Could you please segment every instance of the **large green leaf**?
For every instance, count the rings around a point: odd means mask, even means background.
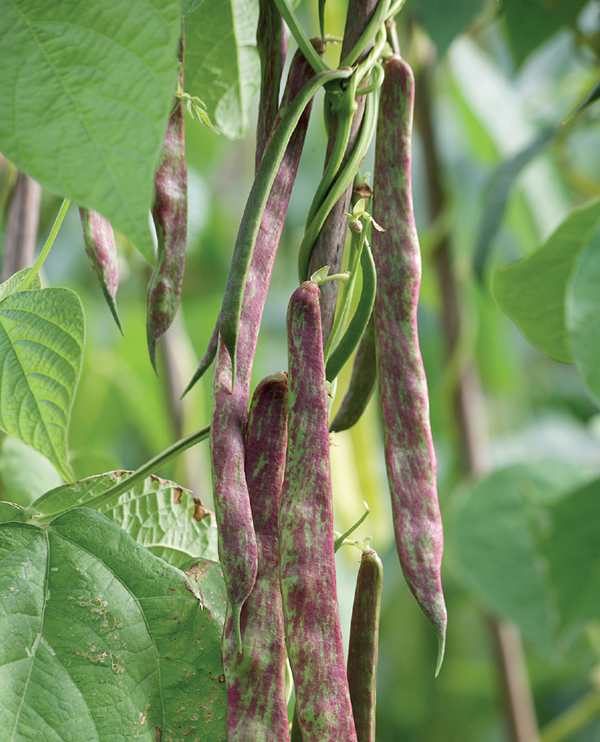
[[[525,635],[545,649],[552,649],[556,635],[557,617],[554,595],[543,560],[538,538],[540,528],[544,523],[544,509],[581,483],[583,474],[572,467],[556,462],[546,462],[538,464],[516,465],[493,473],[473,486],[460,503],[446,531],[448,552],[456,574],[487,608],[501,617],[514,621]]]
[[[439,57],[441,58],[454,38],[463,32],[483,7],[483,0],[460,0],[451,4],[441,0],[418,0],[415,4],[420,19],[424,27],[437,47]]]
[[[84,317],[80,300],[75,293],[67,289],[58,288],[35,291],[19,291],[0,301],[0,428],[21,441],[32,446],[49,459],[65,479],[72,479],[72,474],[67,462],[67,432],[74,395],[80,373],[84,341]]]
[[[120,496],[116,502],[99,508],[101,512],[131,535],[137,542],[172,565],[180,567],[191,558],[202,558],[217,561],[217,532],[215,514],[205,509],[198,498],[194,498],[190,492],[174,483],[152,475]],[[130,472],[112,472],[59,487],[45,494],[32,505],[32,510],[43,515],[88,504],[91,499],[103,493],[110,487],[124,480]]]
[[[568,282],[580,253],[600,219],[600,197],[582,208],[573,211],[554,233],[546,243],[522,259],[499,269],[495,274],[494,295],[500,307],[515,323],[528,340],[536,347],[554,359],[565,362],[573,361],[565,324],[565,296]]]
[[[62,479],[48,459],[31,447],[10,436],[6,436],[0,445],[0,475],[1,495],[3,499],[24,506],[28,506],[37,498],[50,489],[62,485]]]
[[[151,554],[101,514],[83,507],[66,513],[43,530],[21,522],[0,525],[0,726],[14,742],[42,739],[54,742],[109,741],[134,738],[143,742],[195,739],[214,741],[225,738],[226,693],[220,651],[223,606],[210,603],[224,594],[202,589],[202,575],[220,571],[218,566],[208,562],[194,574],[194,587],[184,573]],[[202,602],[193,594],[199,584]]]
[[[520,65],[529,54],[564,25],[574,28],[578,14],[588,0],[553,0],[549,3],[542,0],[503,0],[502,4],[510,43],[516,61]]]
[[[1,0],[0,5],[0,152],[53,192],[100,212],[151,260],[153,249],[147,214],[153,199],[154,176],[175,88],[178,66],[177,57],[181,26],[180,0],[92,0],[83,3],[72,0]]]
[[[542,551],[549,563],[551,579],[554,587],[562,623],[564,627],[593,619],[600,619],[600,551],[597,546],[600,542],[600,481],[597,480],[577,490],[548,509],[552,526],[542,544]]]
[[[566,324],[568,331],[568,340],[573,358],[588,387],[597,400],[600,401],[600,311],[600,231],[596,230],[580,255],[567,288],[565,306]]]
[[[248,108],[260,84],[260,61],[256,45],[256,30],[258,19],[258,0],[206,0],[185,20],[186,42],[185,87],[187,93],[198,97],[205,103],[210,120],[229,138],[239,138],[245,134],[248,124]]]

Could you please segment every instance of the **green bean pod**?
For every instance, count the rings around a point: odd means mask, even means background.
[[[96,211],[79,207],[79,211],[83,229],[85,249],[101,287],[109,308],[118,327],[123,335],[123,330],[116,306],[116,294],[119,282],[119,271],[118,258],[113,231],[110,223]]]
[[[280,372],[261,381],[254,393],[249,412],[246,441],[245,471],[258,549],[258,569],[254,586],[242,608],[240,622],[242,654],[238,650],[232,611],[228,609],[223,637],[222,652],[228,699],[227,722],[227,738],[229,742],[289,742],[285,683],[286,665],[282,602],[279,583],[279,547],[278,524],[279,501],[284,473],[287,437],[287,375]]]
[[[411,178],[411,141],[414,98],[414,79],[410,67],[400,57],[392,56],[385,63],[385,77],[381,93],[375,155],[373,217],[388,231],[374,232],[372,249],[378,275],[378,287],[374,311],[377,370],[386,464],[391,496],[397,549],[407,582],[418,603],[438,634],[439,646],[437,673],[443,658],[447,619],[440,574],[443,546],[443,534],[436,485],[436,461],[430,429],[427,384],[419,348],[417,326],[417,308],[421,274],[421,261],[412,205]]]
[[[288,443],[279,517],[281,581],[287,648],[295,685],[297,714],[304,742],[356,742],[343,650],[336,595],[332,496],[329,457],[328,400],[324,364],[318,287],[309,281],[302,284],[291,297],[288,312]]]
[[[376,366],[376,357],[374,323],[374,318],[372,314],[369,322],[358,347],[355,357],[349,387],[335,416],[330,426],[331,432],[340,432],[348,429],[357,423],[366,408],[375,388],[377,375]]]
[[[362,555],[356,587],[351,622],[347,669],[349,686],[358,742],[375,742],[376,679],[378,656],[378,643],[382,588],[383,584],[383,565],[375,550],[368,550]]]

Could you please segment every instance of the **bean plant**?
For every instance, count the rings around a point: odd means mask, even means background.
[[[281,0],[96,0],[82,5],[66,0],[0,0],[0,143],[5,221],[4,266],[15,265],[0,286],[0,427],[40,481],[13,499],[0,454],[0,740],[87,740],[375,742],[377,673],[384,572],[401,573],[431,649],[426,672],[443,679],[448,617],[442,584],[443,531],[438,496],[436,445],[449,504],[452,585],[468,589],[486,614],[499,647],[497,666],[509,691],[523,674],[521,635],[549,648],[566,646],[585,627],[592,639],[598,618],[597,559],[580,545],[598,539],[595,466],[531,462],[490,470],[476,427],[483,340],[471,323],[508,315],[529,342],[552,360],[575,365],[595,406],[598,396],[598,184],[589,176],[585,194],[520,260],[511,245],[495,251],[505,211],[516,210],[519,176],[551,147],[559,158],[590,120],[599,91],[589,73],[575,99],[517,150],[506,150],[483,191],[479,231],[471,229],[469,251],[451,247],[452,212],[442,175],[433,91],[435,55],[456,67],[499,42],[498,12],[518,65],[564,25],[589,59],[598,52],[590,11],[579,0],[559,5],[469,2],[443,11],[431,0],[349,0],[341,30],[331,33],[340,3]],[[144,361],[166,386],[175,435],[134,470],[99,465],[80,472],[69,427],[85,356],[86,325],[81,299],[73,290],[50,285],[45,275],[69,210],[80,215],[79,254],[86,254],[105,303],[102,324],[140,352],[119,306],[119,287],[132,273],[145,286]],[[232,245],[218,308],[201,322],[200,363],[179,379],[172,337],[182,330],[190,226],[197,211],[187,143],[240,139],[249,127],[252,95],[258,93],[252,176]],[[390,496],[383,508],[395,546],[393,560],[382,535],[369,536],[369,503],[350,520],[331,472],[335,448],[369,419],[377,421],[376,441]],[[285,329],[285,369],[272,365],[261,380],[256,371],[278,251],[285,242],[302,161],[324,123],[325,133],[294,251],[294,275],[278,320]],[[600,708],[600,686],[539,732],[526,677],[519,694],[509,692],[506,713],[514,742],[560,741],[587,724]],[[37,257],[26,250],[26,232],[40,211],[27,202],[23,183],[42,188],[54,221]],[[420,303],[421,280],[440,311],[445,378],[432,369],[427,307]],[[339,591],[342,553],[353,554],[355,587],[348,636]],[[174,412],[203,387],[211,399],[189,433]],[[206,494],[180,464],[205,452],[213,485]],[[425,185],[431,218],[419,241],[412,183]],[[467,83],[459,96],[463,115],[474,125]]]

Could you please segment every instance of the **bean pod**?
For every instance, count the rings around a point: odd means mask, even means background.
[[[376,552],[372,549],[365,552],[362,556],[358,575],[351,620],[348,659],[348,679],[358,742],[375,742],[376,678],[378,655],[378,646],[379,626],[383,580],[383,566]]]
[[[184,100],[178,100],[169,119],[162,151],[155,178],[155,197],[152,212],[157,238],[157,253],[155,265],[147,290],[147,342],[152,365],[157,373],[156,344],[172,323],[179,305],[182,290],[187,230],[187,175],[185,150]],[[183,85],[183,66],[180,73],[180,84]],[[181,55],[183,59],[183,40]]]
[[[278,523],[279,501],[284,473],[287,436],[287,375],[281,372],[261,381],[254,393],[250,408],[246,441],[245,471],[258,549],[258,569],[254,587],[241,610],[240,626],[243,654],[238,651],[232,612],[228,611],[224,630],[222,651],[228,698],[227,725],[229,742],[251,740],[255,742],[289,742],[285,681],[285,646],[282,602],[279,583],[279,552]]]
[[[436,462],[430,429],[427,384],[419,348],[417,328],[417,306],[421,275],[420,253],[412,206],[411,177],[411,141],[414,98],[414,79],[410,67],[400,57],[392,56],[385,64],[385,79],[382,87],[375,153],[373,217],[388,231],[374,232],[372,249],[378,275],[378,287],[374,310],[377,372],[384,438],[385,457],[392,502],[396,542],[402,568],[409,586],[423,611],[436,630],[439,641],[437,673],[443,657],[447,619],[440,574],[443,545],[442,526],[436,488]]]
[[[85,249],[97,277],[110,310],[120,331],[123,335],[123,330],[116,306],[116,294],[119,282],[119,272],[118,257],[116,249],[114,235],[111,224],[98,212],[80,207],[79,211],[83,229]]]
[[[232,390],[233,371],[230,354],[221,337],[219,341],[213,385],[213,407],[211,432],[210,436],[214,501],[219,525],[219,551],[237,638],[240,643],[239,622],[241,607],[253,588],[257,570],[257,547],[244,469],[245,435],[252,367],[260,323],[272,269],[305,137],[310,110],[310,103],[304,110],[297,127],[290,140],[280,166],[263,214],[256,244],[248,270],[240,320],[237,330],[237,382]],[[293,61],[284,98],[286,106],[296,96],[311,73],[311,68],[299,52]]]
[[[287,647],[295,683],[297,715],[304,742],[356,742],[345,666],[336,595],[332,496],[329,457],[328,402],[323,355],[321,321],[318,287],[310,281],[302,284],[293,294],[289,306],[287,323],[288,341],[288,443],[285,474],[281,498],[279,522],[281,558],[281,580]]]

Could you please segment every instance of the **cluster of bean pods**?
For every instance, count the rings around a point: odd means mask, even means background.
[[[373,742],[378,627],[383,571],[378,555],[364,544],[356,589],[348,657],[345,665],[336,594],[332,492],[329,461],[330,431],[343,431],[358,422],[377,384],[397,548],[407,583],[439,637],[438,671],[443,655],[447,619],[441,585],[442,528],[436,490],[436,465],[429,423],[427,386],[419,350],[416,317],[421,268],[411,197],[411,140],[414,81],[409,65],[386,46],[386,23],[403,1],[380,0],[354,46],[344,52],[339,69],[329,70],[322,61],[323,41],[307,41],[287,0],[260,0],[258,44],[263,70],[257,138],[256,175],[241,222],[221,310],[208,348],[188,390],[214,362],[210,440],[214,499],[219,528],[219,553],[229,600],[222,649],[228,696],[228,739],[319,742]],[[325,170],[310,207],[298,260],[301,285],[291,297],[288,313],[288,370],[263,379],[251,397],[252,366],[269,282],[304,141],[314,94],[325,87],[327,116],[333,131]],[[187,204],[182,102],[175,100],[156,177],[156,198],[153,210],[159,249],[148,292],[148,346],[155,369],[156,343],[172,321],[181,295]],[[119,280],[111,227],[97,214],[82,210],[86,247],[117,322],[115,295]],[[348,274],[328,276],[328,265],[309,275],[322,252],[327,225],[351,207]],[[364,189],[351,199],[352,184],[375,134],[376,146],[372,216]],[[341,368],[355,356],[350,386],[333,421],[329,421],[329,394]],[[299,43],[280,102],[280,88],[286,53],[285,20]],[[294,722],[288,725],[286,690],[286,655],[291,666],[295,692]],[[352,292],[360,271],[363,286],[355,314],[349,319]],[[329,289],[337,278],[344,283],[339,299]],[[330,264],[339,268],[342,259],[336,246]]]

